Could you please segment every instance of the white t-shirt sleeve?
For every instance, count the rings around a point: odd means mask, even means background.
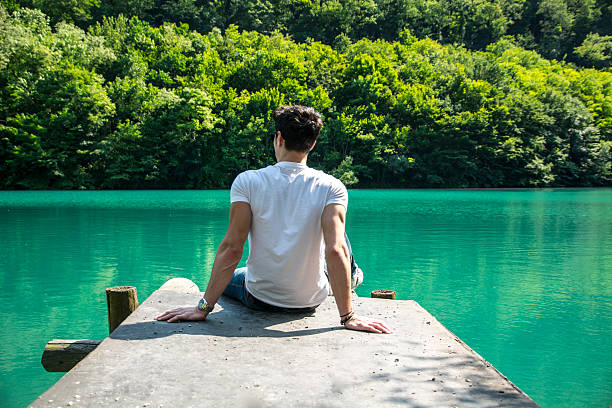
[[[231,203],[236,202],[245,202],[250,203],[250,193],[247,174],[244,171],[237,176],[232,184],[230,192],[230,199]]]
[[[325,205],[334,204],[340,204],[347,208],[348,206],[348,193],[346,188],[343,183],[339,180],[333,177],[332,181]]]

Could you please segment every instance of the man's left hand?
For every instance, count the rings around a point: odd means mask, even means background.
[[[345,323],[345,328],[352,330],[373,332],[374,333],[384,333],[389,334],[393,332],[389,329],[383,322],[370,321],[366,319],[354,316]]]
[[[164,321],[171,323],[185,321],[198,321],[205,320],[208,314],[208,313],[200,310],[195,307],[184,307],[167,311],[160,315],[154,318],[155,320]]]

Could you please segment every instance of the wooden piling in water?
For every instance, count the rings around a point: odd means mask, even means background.
[[[75,366],[99,345],[102,341],[94,340],[61,340],[53,339],[46,344],[41,360],[43,367],[50,372],[67,372]],[[129,286],[119,286],[106,289],[109,330],[111,334],[138,306],[137,291],[135,287]]]
[[[371,298],[378,298],[385,299],[396,300],[396,292],[392,290],[375,290],[371,292]]]
[[[109,329],[109,333],[112,333],[138,306],[137,289],[132,286],[119,286],[106,289],[108,315]]]

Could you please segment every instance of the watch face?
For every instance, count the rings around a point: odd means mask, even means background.
[[[198,305],[198,309],[209,313],[214,309],[214,305],[212,306],[209,305],[203,297],[199,302]]]

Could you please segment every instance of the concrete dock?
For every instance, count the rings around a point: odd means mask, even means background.
[[[274,314],[252,311],[225,297],[205,322],[166,323],[153,320],[155,316],[170,308],[197,304],[201,294],[196,285],[185,279],[172,279],[156,291],[89,355],[33,403],[31,407],[88,407],[103,406],[134,407],[390,407],[539,407],[530,398],[414,301],[356,298],[353,305],[358,314],[384,320],[395,332],[389,336],[350,331],[341,326],[332,296],[312,314],[300,315]]]

